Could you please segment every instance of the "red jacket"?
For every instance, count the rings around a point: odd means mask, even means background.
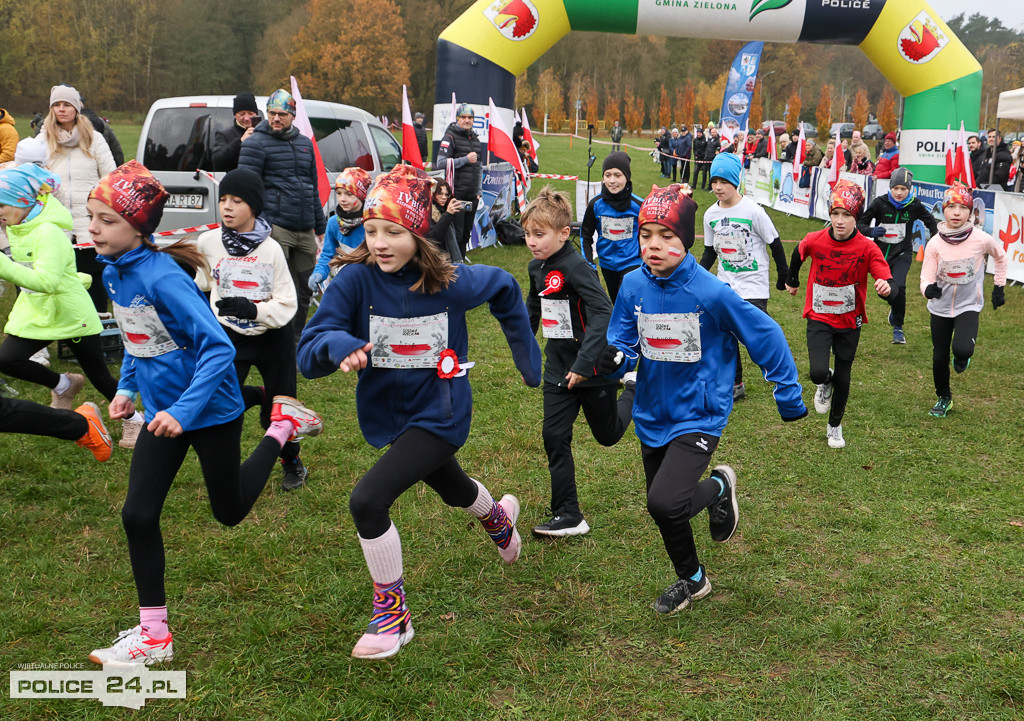
[[[881,179],[886,179],[890,178],[892,174],[899,166],[899,154],[898,152],[890,158],[880,156],[876,163],[875,168],[874,177]]]

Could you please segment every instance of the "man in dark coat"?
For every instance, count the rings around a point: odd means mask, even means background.
[[[421,157],[424,163],[429,162],[428,147],[428,140],[426,131],[424,125],[425,118],[423,112],[416,112],[414,118],[414,122],[413,127]]]
[[[446,170],[447,162],[452,161],[454,175],[452,192],[455,198],[463,204],[463,211],[456,216],[455,221],[457,237],[463,258],[465,258],[471,236],[473,221],[482,192],[482,164],[480,158],[481,144],[473,129],[475,114],[473,108],[464,102],[457,107],[456,120],[448,126],[440,143],[435,166],[436,170]]]
[[[251,137],[260,118],[254,95],[250,91],[237,94],[233,100],[234,121],[230,128],[216,132],[212,151],[214,171],[229,171],[237,168],[241,146],[244,141]]]
[[[976,178],[976,182],[979,187],[984,187],[991,184],[998,185],[1004,190],[1008,189],[1009,172],[1012,162],[1012,156],[1001,134],[994,129],[989,129],[987,135],[988,145],[979,168],[980,172]],[[995,159],[993,164],[993,155]]]

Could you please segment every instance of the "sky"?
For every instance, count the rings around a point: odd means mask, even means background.
[[[991,18],[998,18],[1003,25],[1012,29],[1020,30],[1024,24],[1024,3],[1019,0],[971,0],[967,3],[963,0],[926,0],[931,6],[941,16],[944,21],[964,12],[968,17],[976,12]],[[888,0],[892,2],[899,0]]]

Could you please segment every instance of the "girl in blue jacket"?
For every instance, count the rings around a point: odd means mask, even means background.
[[[737,339],[745,345],[752,360],[762,368],[766,379],[776,384],[774,396],[783,420],[796,420],[806,415],[796,366],[780,325],[700,266],[688,250],[693,245],[696,204],[679,184],[661,190],[655,186],[639,211],[641,253],[645,266],[626,277],[615,304],[607,335],[609,342],[597,371],[620,376],[638,359],[633,420],[639,438],[647,485],[647,509],[657,524],[678,578],[653,604],[658,614],[672,614],[711,593],[711,584],[697,556],[690,520],[707,507],[712,540],[723,543],[731,538],[737,526],[736,474],[729,465],[718,465],[702,480],[732,408]]]
[[[391,446],[354,488],[349,505],[373,583],[373,612],[367,629],[352,651],[355,658],[378,659],[395,655],[414,635],[404,591],[401,541],[388,511],[401,494],[423,479],[448,505],[462,507],[478,520],[497,545],[503,562],[515,563],[522,545],[515,526],[520,506],[516,497],[508,493],[497,503],[482,484],[465,473],[454,456],[469,436],[471,409],[466,312],[486,302],[502,327],[525,383],[536,388],[541,380],[540,351],[532,331],[520,288],[512,276],[501,269],[481,265],[453,266],[426,237],[430,229],[431,179],[403,164],[380,178],[366,198],[364,214],[365,241],[359,248],[335,261],[343,267],[328,287],[319,308],[303,332],[298,349],[299,370],[308,378],[323,377],[337,370],[359,372],[356,396],[358,420],[365,439],[376,448]]]
[[[203,266],[203,257],[197,249],[179,244],[160,251],[150,236],[158,224],[168,194],[144,166],[133,160],[104,177],[88,196],[89,230],[102,263],[108,264],[102,275],[121,331],[125,354],[116,394],[110,403],[109,416],[114,419],[133,415],[136,396],[141,395],[148,423],[140,432],[131,462],[127,495],[122,514],[140,606],[140,625],[120,633],[111,647],[92,651],[90,661],[120,667],[168,661],[173,657],[173,641],[168,627],[164,580],[164,554],[159,521],[166,496],[190,446],[199,457],[214,517],[230,527],[243,521],[261,492],[284,444],[300,435],[318,435],[322,428],[321,418],[285,395],[276,397],[269,429],[250,457],[240,465],[240,442],[244,407],[233,363],[234,347],[192,279],[174,261],[179,260],[197,269]]]

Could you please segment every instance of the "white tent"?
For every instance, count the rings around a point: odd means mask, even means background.
[[[1007,119],[1024,120],[1024,88],[1021,88],[1000,93],[997,108],[997,119]]]

